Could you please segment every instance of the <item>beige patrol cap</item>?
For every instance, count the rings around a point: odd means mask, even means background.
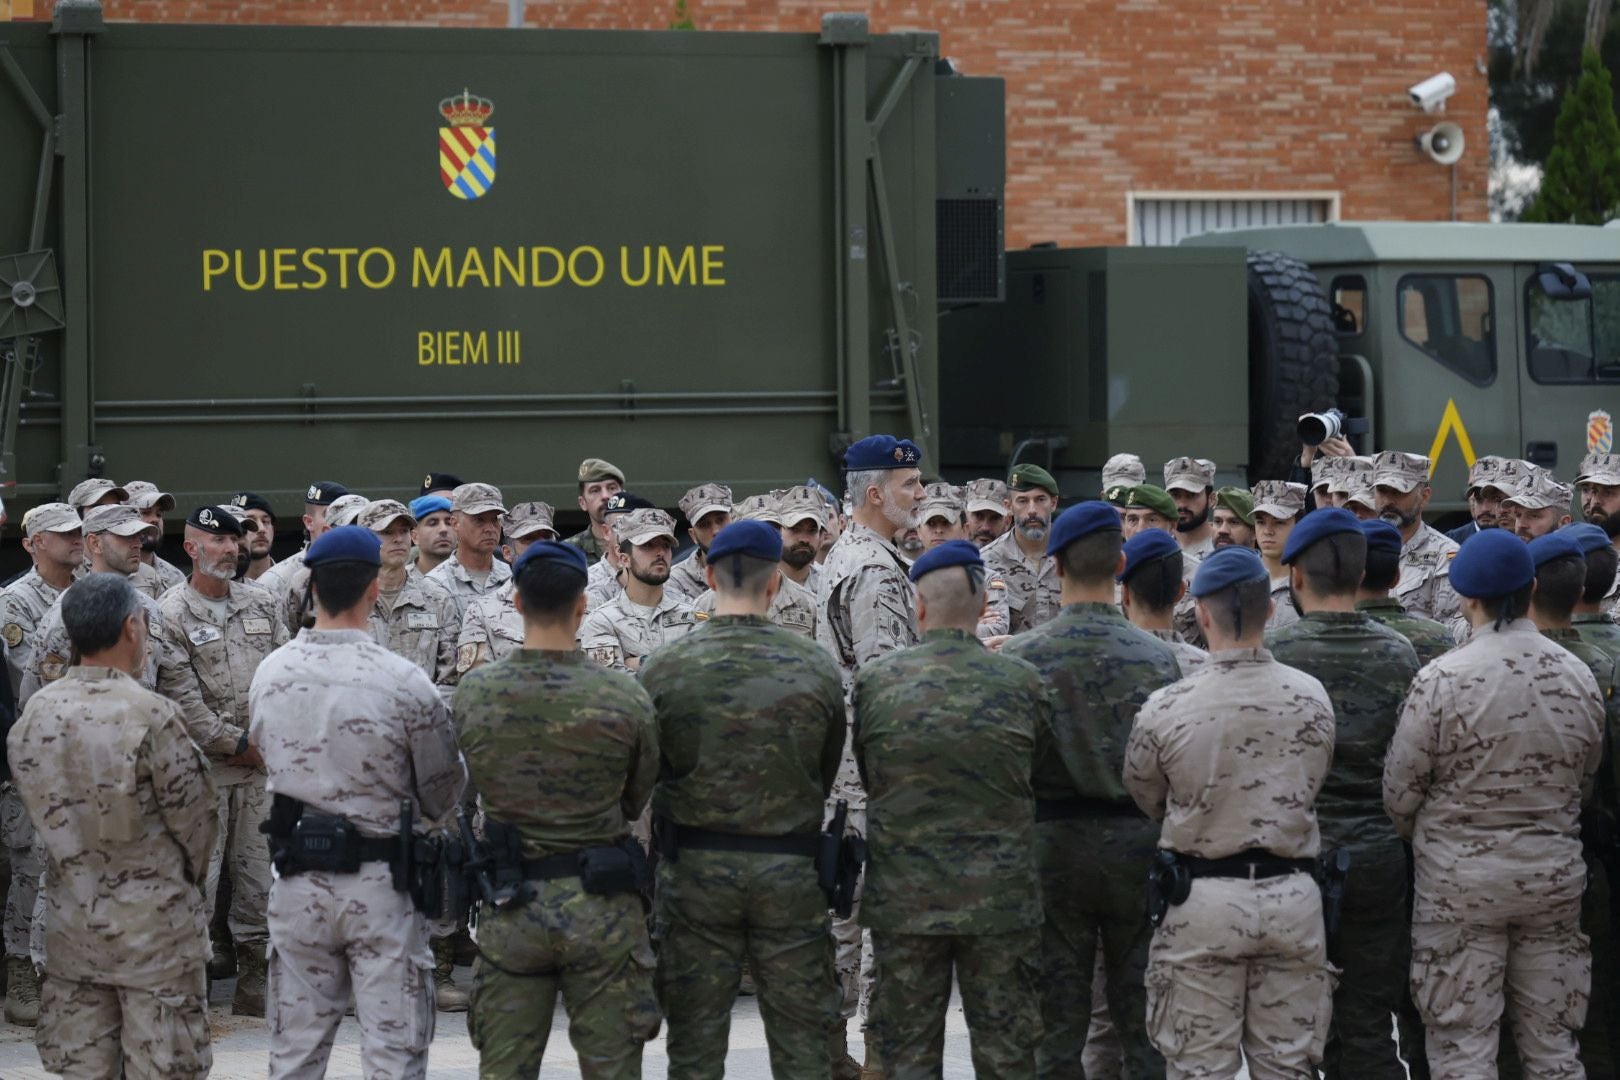
[[[1308,488],[1303,484],[1284,481],[1260,481],[1251,490],[1255,513],[1263,512],[1273,517],[1286,519],[1295,517],[1304,510]]]
[[[1309,487],[1313,490],[1319,487],[1327,487],[1333,477],[1339,471],[1338,462],[1341,458],[1319,454],[1313,459],[1310,469],[1311,482]]]
[[[371,503],[366,497],[350,492],[335,499],[327,506],[325,518],[327,526],[333,528],[357,523],[361,513]]]
[[[783,522],[776,493],[771,492],[747,497],[736,504],[733,511],[734,520],[752,520],[763,521],[780,526]]]
[[[76,508],[83,510],[109,494],[115,495],[120,504],[128,499],[127,490],[110,479],[100,478],[93,478],[82,481],[71,490],[67,502]]]
[[[246,531],[258,532],[260,528],[259,522],[248,514],[247,509],[233,501],[225,503],[218,504],[219,508],[226,510],[239,525]]]
[[[116,503],[91,508],[86,512],[82,525],[85,533],[111,532],[116,535],[130,537],[154,528],[143,520],[135,508],[123,503]]]
[[[1104,490],[1119,486],[1134,486],[1146,482],[1146,468],[1138,455],[1128,453],[1112,455],[1104,464],[1101,474],[1101,482]]]
[[[786,528],[791,528],[806,520],[813,520],[822,528],[826,527],[829,504],[819,490],[806,485],[800,485],[782,491],[777,500],[778,515],[781,525]]]
[[[673,518],[660,508],[634,510],[616,515],[613,520],[612,529],[616,539],[621,543],[628,542],[636,546],[641,546],[660,536],[667,537],[673,542],[675,535],[675,523]]]
[[[1199,494],[1212,486],[1217,464],[1210,460],[1187,457],[1177,457],[1165,463],[1163,469],[1165,491],[1180,490]]]
[[[1346,504],[1354,503],[1372,511],[1377,511],[1376,495],[1372,485],[1363,481],[1355,487],[1346,492]]]
[[[1339,456],[1326,459],[1336,463],[1329,475],[1327,489],[1330,494],[1346,494],[1363,486],[1371,488],[1371,480],[1374,469],[1374,463],[1372,457],[1358,456]]]
[[[581,462],[578,471],[578,481],[581,485],[612,479],[624,486],[627,482],[622,471],[608,461],[598,458],[587,458]]]
[[[1005,515],[1007,511],[1008,490],[1004,482],[995,478],[980,478],[971,481],[963,487],[963,499],[965,512],[969,514],[982,511]]]
[[[1609,486],[1620,485],[1620,454],[1610,453],[1601,454],[1595,453],[1587,455],[1582,461],[1576,480],[1576,484],[1589,483]]]
[[[943,482],[926,485],[924,495],[919,505],[919,521],[926,521],[933,517],[943,517],[953,524],[960,523],[965,517],[963,490],[955,485]]]
[[[462,484],[453,490],[451,499],[452,511],[456,513],[477,514],[493,511],[503,514],[507,513],[500,490],[493,485],[473,482]]]
[[[1487,486],[1500,487],[1501,468],[1506,459],[1495,455],[1485,455],[1477,458],[1469,470],[1466,491],[1471,493]]]
[[[25,535],[31,538],[41,532],[68,532],[81,529],[83,524],[76,509],[67,503],[57,502],[50,502],[37,505],[25,513],[22,520],[22,525]]]
[[[1407,494],[1420,486],[1429,482],[1430,470],[1430,459],[1426,456],[1407,452],[1388,450],[1375,455],[1372,483],[1374,487],[1385,486]]]
[[[698,485],[688,490],[678,501],[679,508],[689,524],[695,524],[704,516],[715,511],[731,512],[733,508],[733,499],[731,489],[727,486],[712,482]]]
[[[1573,492],[1572,488],[1557,481],[1550,471],[1534,466],[1535,471],[1521,478],[1503,502],[1530,510],[1539,510],[1551,507],[1570,508]]]
[[[128,481],[123,487],[126,493],[126,501],[138,510],[149,509],[156,506],[160,512],[166,513],[175,509],[176,501],[171,494],[161,491],[156,485],[146,481]]]
[[[551,505],[542,501],[532,501],[515,504],[507,513],[505,530],[508,535],[516,539],[524,539],[538,532],[551,532],[553,539],[558,534],[554,524],[554,510]]]
[[[363,506],[358,515],[356,523],[376,532],[385,532],[395,520],[403,518],[411,528],[415,528],[416,520],[407,507],[402,502],[391,499],[381,499],[369,503]],[[337,507],[342,498],[332,505]]]
[[[1541,467],[1522,459],[1503,458],[1498,462],[1496,475],[1489,485],[1500,489],[1509,497],[1538,472]]]

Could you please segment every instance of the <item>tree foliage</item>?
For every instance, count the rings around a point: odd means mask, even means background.
[[[1536,197],[1523,216],[1524,221],[1583,224],[1601,224],[1620,215],[1620,123],[1615,110],[1613,80],[1594,49],[1585,51],[1580,78],[1564,97],[1554,129],[1553,147],[1547,157],[1543,179]]]
[[[1620,0],[1491,0],[1489,27],[1490,47],[1489,76],[1492,105],[1499,111],[1504,151],[1513,158],[1529,164],[1544,165],[1552,149],[1556,120],[1565,91],[1580,77],[1583,48],[1595,47],[1605,67],[1612,73],[1620,73]],[[1614,83],[1615,108],[1620,111],[1620,79]]]

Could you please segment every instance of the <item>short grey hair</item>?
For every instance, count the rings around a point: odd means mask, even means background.
[[[63,594],[61,602],[63,623],[74,649],[81,655],[99,653],[116,645],[121,636],[124,624],[140,607],[138,594],[124,575],[104,572],[89,574],[75,583]]]
[[[852,509],[858,509],[866,503],[866,492],[869,487],[876,486],[882,488],[887,482],[892,471],[885,469],[852,471],[846,475],[846,488]]]

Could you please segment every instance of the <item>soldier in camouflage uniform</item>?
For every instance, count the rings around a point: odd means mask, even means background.
[[[470,604],[461,623],[456,645],[456,658],[452,677],[443,683],[451,686],[464,673],[484,663],[500,659],[522,645],[524,634],[522,620],[516,610],[514,600],[515,584],[509,580],[499,588]],[[507,532],[512,542],[509,546],[512,562],[533,543],[543,539],[556,540],[551,508],[544,502],[517,504],[508,514]]]
[[[1585,876],[1578,833],[1582,799],[1601,763],[1605,705],[1587,665],[1538,633],[1526,614],[1535,571],[1526,545],[1504,529],[1490,529],[1470,538],[1452,562],[1448,573],[1474,631],[1467,642],[1423,668],[1409,693],[1385,765],[1383,801],[1399,832],[1413,842],[1416,870],[1411,986],[1427,1030],[1427,1057],[1436,1077],[1493,1076],[1504,997],[1521,1059],[1532,1076],[1581,1077],[1576,1036],[1585,1019],[1591,959],[1579,923]]]
[[[1279,663],[1261,645],[1270,600],[1269,574],[1257,556],[1243,548],[1220,549],[1203,562],[1194,583],[1198,617],[1211,644],[1210,661],[1192,676],[1152,693],[1137,715],[1126,752],[1124,783],[1141,810],[1164,823],[1158,845],[1191,880],[1180,904],[1173,894],[1153,935],[1147,978],[1147,1029],[1173,1077],[1234,1076],[1244,1057],[1255,1078],[1309,1077],[1321,1059],[1332,1003],[1320,894],[1312,876],[1320,838],[1313,804],[1333,760],[1334,717],[1328,694],[1316,679]]]
[[[1177,509],[1174,537],[1185,552],[1200,559],[1214,551],[1213,536],[1210,518],[1214,505],[1214,479],[1217,464],[1207,459],[1180,457],[1164,463],[1164,488],[1175,502]]]
[[[299,629],[313,624],[315,617],[314,605],[309,593],[310,572],[301,562],[297,567],[284,572],[276,579],[280,584],[281,616],[290,633],[296,634]],[[327,530],[357,523],[360,515],[370,502],[365,496],[355,493],[347,493],[336,498],[324,509],[323,528]]]
[[[36,693],[6,741],[15,784],[35,821],[45,853],[45,948],[50,959],[37,1037],[42,1064],[67,1077],[205,1077],[212,1063],[206,1005],[208,905],[203,884],[216,837],[216,800],[205,763],[174,704],[139,686],[127,673],[139,670],[148,635],[144,607],[124,575],[90,574],[63,595],[63,618],[80,661],[61,679]]]
[[[1460,602],[1449,581],[1448,565],[1458,550],[1457,543],[1425,523],[1422,516],[1432,493],[1429,481],[1431,467],[1429,457],[1397,451],[1386,451],[1376,455],[1371,479],[1379,517],[1397,527],[1402,536],[1401,577],[1393,594],[1407,611],[1443,623],[1458,641],[1467,636],[1468,628],[1460,613]]]
[[[817,599],[813,591],[790,578],[784,563],[780,585],[771,598],[766,616],[774,624],[801,636],[813,639],[815,634]],[[756,508],[751,515],[738,520],[751,520],[764,524],[782,534],[780,499],[772,497],[768,499],[768,513]],[[704,589],[693,601],[694,618],[701,624],[716,610],[717,594],[705,581]],[[748,505],[761,498],[756,496],[744,501],[738,510],[749,515]],[[797,513],[804,514],[804,504],[800,502]]]
[[[1173,625],[1174,610],[1187,591],[1183,562],[1186,556],[1174,537],[1163,529],[1147,529],[1139,532],[1124,544],[1125,563],[1118,576],[1121,606],[1129,623],[1167,644],[1175,655],[1182,675],[1190,674],[1207,660],[1207,652],[1189,643]]]
[[[275,539],[276,520],[273,509],[267,500],[254,492],[242,491],[232,495],[225,505],[241,520],[245,519],[255,522],[257,528],[248,532],[249,565],[245,575],[245,580],[257,582],[276,564],[271,552]]]
[[[826,651],[772,623],[766,612],[780,583],[781,538],[766,522],[737,522],[711,540],[706,571],[714,583],[715,614],[694,632],[651,657],[639,678],[656,707],[662,771],[653,801],[660,853],[657,890],[658,984],[669,1025],[668,1048],[671,1075],[691,1079],[723,1075],[731,1010],[745,961],[756,977],[773,1075],[828,1080],[834,1055],[842,1059],[844,1046],[829,1047],[829,1037],[840,1028],[841,993],[834,969],[826,898],[817,886],[815,857],[824,804],[841,760],[845,726],[842,682]]]
[[[327,510],[335,501],[349,494],[347,487],[332,481],[316,481],[306,489],[304,512],[302,519],[306,536],[306,548],[274,564],[258,578],[259,584],[285,603],[292,577],[302,565],[307,544],[311,543],[327,530]],[[295,617],[288,621],[289,632],[297,633],[298,621]]]
[[[577,476],[579,488],[578,507],[588,515],[589,523],[585,530],[566,539],[566,543],[581,548],[592,565],[603,559],[606,550],[613,546],[604,514],[604,508],[610,497],[624,489],[626,482],[623,472],[607,461],[597,458],[586,458],[579,466]]]
[[[528,898],[502,910],[481,910],[478,923],[479,950],[469,1027],[483,1076],[537,1077],[559,994],[570,1018],[570,1037],[584,1075],[596,1078],[639,1077],[643,1045],[658,1032],[660,1020],[654,989],[654,961],[640,898],[635,892],[589,893],[580,875],[580,851],[625,843],[629,825],[644,809],[657,776],[659,753],[653,706],[643,688],[622,673],[605,670],[574,646],[584,611],[585,558],[577,546],[542,540],[528,547],[516,566],[516,604],[526,623],[524,647],[463,677],[454,699],[463,748],[487,821],[518,832]]]
[[[71,489],[66,501],[78,511],[82,517],[95,507],[107,505],[122,504],[127,502],[128,494],[124,487],[107,478],[89,478],[78,483]]]
[[[784,548],[781,568],[784,579],[804,588],[814,601],[820,589],[822,569],[816,559],[828,527],[828,504],[818,488],[802,485],[785,490],[778,500],[778,512],[782,529]]]
[[[1484,529],[1498,527],[1504,524],[1511,526],[1511,521],[1502,522],[1502,501],[1505,495],[1500,486],[1500,470],[1505,459],[1492,455],[1484,455],[1477,458],[1469,468],[1465,493],[1470,513],[1470,521],[1447,532],[1446,536],[1459,544]]]
[[[1129,1074],[1136,1077],[1162,1076],[1164,1066],[1144,1031],[1144,976],[1150,930],[1143,919],[1146,851],[1151,849],[1157,828],[1132,805],[1120,779],[1125,745],[1136,712],[1154,690],[1174,682],[1182,675],[1171,647],[1129,624],[1111,599],[1124,556],[1120,516],[1112,505],[1087,501],[1059,516],[1048,544],[1061,578],[1063,608],[1058,618],[1032,632],[1012,638],[1002,647],[1003,654],[1030,662],[1054,690],[1055,710],[1050,729],[1039,732],[1034,777],[1036,808],[1035,848],[1045,915],[1041,953],[1044,1033],[1039,1052],[1040,1076],[1054,1078],[1080,1075],[1098,945],[1100,940],[1110,1013],[1118,1029]],[[1173,539],[1163,534],[1177,558],[1181,554]]]
[[[1131,453],[1122,453],[1111,456],[1104,464],[1101,471],[1101,491],[1103,499],[1108,499],[1108,491],[1118,487],[1130,487],[1146,482],[1146,468],[1139,456]]]
[[[1273,609],[1267,628],[1271,629],[1286,626],[1298,620],[1299,609],[1289,589],[1290,574],[1280,561],[1289,535],[1304,512],[1306,492],[1304,485],[1282,481],[1262,481],[1254,486],[1251,492],[1256,545],[1270,578]]]
[[[456,606],[452,597],[437,583],[410,573],[411,540],[417,521],[404,504],[392,499],[370,502],[360,513],[357,523],[377,534],[381,542],[378,603],[370,618],[370,628],[377,642],[392,652],[416,664],[436,684],[454,672],[458,626]]]
[[[613,532],[626,566],[623,591],[586,617],[580,631],[580,647],[602,666],[634,674],[652,651],[691,632],[696,622],[691,604],[667,593],[664,587],[669,575],[674,544],[674,521],[666,512],[656,509],[641,509],[611,517]]]
[[[1389,594],[1399,580],[1401,537],[1396,527],[1378,517],[1360,522],[1367,544],[1367,558],[1362,582],[1357,594],[1356,610],[1367,615],[1400,634],[1414,647],[1421,667],[1453,648],[1456,643],[1449,629],[1436,621],[1410,613]]]
[[[1012,520],[1007,512],[1007,489],[1004,482],[995,478],[980,478],[967,483],[963,489],[963,501],[966,518],[965,526],[969,539],[982,549],[1006,533]]]
[[[510,568],[494,556],[500,542],[506,510],[499,489],[489,484],[467,483],[456,488],[451,497],[457,543],[452,555],[428,574],[427,578],[450,594],[455,603],[458,625],[471,604],[480,597],[493,593],[511,578]]]
[[[1528,542],[1563,527],[1571,522],[1570,508],[1574,493],[1570,486],[1560,483],[1550,471],[1527,463],[1509,461],[1503,467],[1525,465],[1525,470],[1502,504],[1504,513],[1510,516],[1510,527],[1521,540]]]
[[[397,849],[403,799],[412,802],[417,822],[438,818],[454,808],[466,777],[448,710],[421,668],[376,643],[368,626],[377,601],[381,543],[375,533],[360,525],[331,528],[307,548],[304,562],[312,572],[317,622],[260,664],[249,693],[253,740],[263,757],[272,794],[299,802],[301,816],[326,815],[345,819],[370,848]],[[358,872],[346,873],[281,866],[269,896],[269,981],[270,1077],[323,1076],[339,1024],[352,1001],[361,1031],[361,1060],[366,1076],[415,1080],[425,1077],[435,1018],[427,924],[407,893],[394,890],[392,863],[363,850]]]
[[[1249,490],[1241,487],[1223,487],[1215,492],[1215,506],[1211,513],[1211,523],[1213,532],[1212,547],[1217,548],[1228,546],[1256,547],[1254,527],[1254,498]]]
[[[123,485],[128,505],[133,506],[150,527],[143,537],[141,560],[156,573],[164,591],[186,580],[186,574],[156,554],[163,537],[164,527],[163,514],[173,510],[176,504],[173,496],[158,489],[156,485],[146,481],[130,481]]]
[[[884,654],[916,644],[919,640],[915,619],[915,591],[905,567],[891,540],[894,530],[913,522],[923,493],[920,470],[921,450],[909,441],[878,434],[854,443],[845,454],[845,481],[852,504],[851,520],[825,559],[815,638],[832,653],[840,671],[847,699],[859,670]],[[855,917],[835,920],[836,960],[845,993],[843,1013],[846,1020],[856,1012],[861,996],[862,934]],[[853,835],[864,836],[866,799],[848,740],[829,804],[843,799],[850,807],[846,827]]]
[[[160,604],[164,661],[159,669],[158,691],[180,705],[191,738],[211,761],[211,778],[218,792],[219,840],[208,869],[207,900],[212,911],[222,872],[230,875],[231,895],[228,923],[237,961],[237,981],[232,1011],[238,1015],[265,1015],[265,948],[268,936],[265,914],[271,878],[268,850],[259,828],[270,812],[261,758],[248,744],[249,688],[262,659],[289,640],[273,597],[262,589],[233,580],[243,528],[222,506],[196,508],[187,518],[184,544],[194,570],[189,582],[165,595]]]
[[[1582,550],[1587,568],[1587,575],[1583,591],[1574,609],[1572,624],[1583,640],[1596,646],[1615,658],[1620,659],[1620,625],[1602,613],[1603,600],[1609,589],[1614,586],[1620,555],[1609,542],[1602,528],[1592,523],[1579,523],[1569,527],[1570,533]]]
[[[983,559],[972,543],[957,539],[929,551],[912,567],[922,644],[884,656],[858,672],[853,693],[855,750],[868,796],[869,857],[861,920],[872,932],[874,967],[870,1021],[886,1076],[895,1080],[941,1076],[946,1013],[954,974],[962,994],[976,1074],[1012,1080],[1035,1080],[1040,1024],[1041,899],[1034,852],[1035,812],[1031,778],[1039,733],[1050,732],[1053,705],[1040,675],[1030,664],[987,651],[974,634],[985,600]]]
[[[1598,525],[1606,533],[1614,547],[1620,550],[1620,453],[1592,453],[1583,460],[1576,481],[1580,497],[1583,516],[1586,522]],[[1616,576],[1603,598],[1604,611],[1612,619],[1620,622],[1620,576]]]
[[[617,544],[613,543],[602,549],[601,558],[590,566],[586,589],[587,606],[588,613],[596,610],[623,593],[627,559]],[[625,491],[617,491],[605,500],[601,511],[608,538],[612,539],[612,525],[618,516],[642,509],[656,509],[652,502],[633,493]]]
[[[731,522],[732,494],[729,487],[716,483],[706,483],[688,490],[677,503],[688,523],[687,532],[695,547],[689,556],[673,566],[665,590],[678,598],[694,601],[708,589],[705,555],[715,535]]]
[[[1023,463],[1014,467],[1008,477],[1007,510],[1014,523],[1007,533],[982,548],[990,580],[1004,582],[1008,611],[1009,633],[1017,633],[1039,625],[1055,617],[1060,609],[1060,587],[1053,559],[1042,554],[1059,502],[1058,484],[1045,469]]]
[[[1367,545],[1360,521],[1342,508],[1322,508],[1305,515],[1290,535],[1282,561],[1291,571],[1291,588],[1303,613],[1299,621],[1266,634],[1266,645],[1276,660],[1318,678],[1330,696],[1336,720],[1332,766],[1315,804],[1324,851],[1348,850],[1351,862],[1337,932],[1329,938],[1330,957],[1341,969],[1322,1072],[1331,1080],[1406,1080],[1391,1034],[1391,1020],[1405,996],[1410,926],[1394,914],[1407,910],[1407,853],[1382,807],[1382,767],[1404,697],[1421,664],[1411,643],[1354,606],[1364,571]]]

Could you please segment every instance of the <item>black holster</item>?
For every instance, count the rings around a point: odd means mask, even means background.
[[[848,802],[839,799],[827,828],[820,835],[815,864],[819,884],[833,913],[840,918],[849,918],[853,910],[855,890],[865,862],[867,850],[864,839],[846,833]]]
[[[628,892],[641,892],[651,886],[651,873],[647,858],[638,841],[628,837],[614,845],[585,848],[578,852],[578,868],[583,890],[590,895],[610,896]]]
[[[1330,939],[1336,935],[1341,921],[1345,885],[1351,865],[1351,852],[1341,846],[1318,856],[1317,880],[1321,891],[1324,926],[1325,932]]]
[[[1190,894],[1192,876],[1190,871],[1174,852],[1166,849],[1159,849],[1153,854],[1150,864],[1147,885],[1148,917],[1154,928],[1161,924],[1170,907],[1183,903]]]

